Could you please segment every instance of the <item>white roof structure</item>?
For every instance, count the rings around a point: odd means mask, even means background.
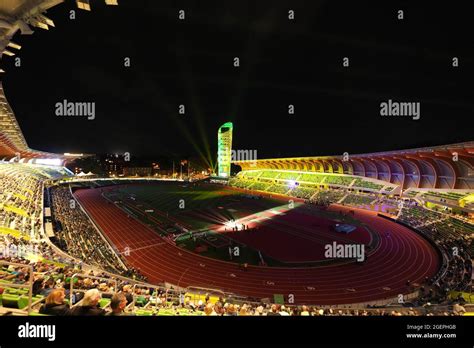
[[[15,34],[30,35],[34,33],[34,29],[39,28],[46,31],[55,26],[53,21],[44,14],[47,10],[65,1],[63,0],[0,0],[0,60],[15,56],[16,52],[22,47],[11,40]],[[7,158],[7,159],[19,156],[23,158],[65,158],[65,156],[33,150],[29,148],[14,114],[5,96],[2,84],[0,82],[0,159]],[[79,9],[91,11],[90,0],[75,0]],[[117,0],[105,0],[106,5],[118,5]],[[6,73],[0,66],[0,74]]]

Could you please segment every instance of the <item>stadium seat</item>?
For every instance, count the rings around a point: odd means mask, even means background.
[[[50,316],[50,315],[38,313],[39,312],[31,312],[30,311],[29,316]]]
[[[103,308],[109,305],[111,301],[109,298],[102,298],[99,302],[100,309],[101,308]]]
[[[135,314],[138,316],[151,316],[153,315],[153,311],[149,310],[139,309],[135,311]]]
[[[4,307],[10,308],[23,309],[27,307],[28,305],[28,297],[9,294],[2,294],[1,296],[0,294],[1,305]]]

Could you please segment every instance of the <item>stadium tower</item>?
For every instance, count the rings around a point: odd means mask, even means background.
[[[230,172],[232,156],[232,136],[233,126],[232,122],[227,122],[220,127],[218,131],[218,176],[227,178],[230,176]]]

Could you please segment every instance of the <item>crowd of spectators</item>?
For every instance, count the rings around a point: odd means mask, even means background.
[[[309,203],[324,207],[327,207],[331,204],[336,203],[341,199],[343,198],[345,194],[345,190],[341,189],[329,189],[327,190],[321,190],[317,191],[317,194],[312,196],[310,200],[308,201]]]
[[[345,204],[360,207],[366,207],[370,205],[371,203],[377,199],[377,196],[372,194],[361,195],[359,194],[353,194],[353,193],[347,195],[342,202],[342,204]]]
[[[41,223],[41,207],[42,189],[41,180],[46,178],[29,167],[25,167],[17,164],[12,164],[0,163],[0,228],[4,227],[17,232],[17,234],[22,234],[39,238],[39,234]]]
[[[52,207],[52,215],[54,220],[55,234],[58,246],[70,255],[102,268],[108,271],[121,273],[127,270],[110,245],[92,223],[72,195],[68,186],[60,186],[50,188]]]
[[[83,269],[82,265],[74,264],[73,260],[57,256],[48,244],[43,242],[38,246],[39,255],[24,254],[12,255],[1,254],[0,260],[18,263],[25,266],[8,266],[0,268],[0,294],[4,293],[10,284],[28,284],[30,275],[28,265],[34,268],[32,292],[34,296],[45,297],[36,309],[42,314],[55,315],[90,316],[113,315],[189,315],[212,316],[390,316],[413,315],[462,315],[466,310],[458,303],[454,303],[454,307],[440,309],[436,307],[394,308],[383,308],[343,309],[311,306],[288,306],[268,303],[248,302],[236,302],[231,299],[220,298],[216,301],[209,296],[194,297],[190,294],[185,295],[176,290],[167,291],[163,288],[141,285],[125,278],[119,278],[99,270]],[[27,247],[30,242],[2,235],[2,244],[13,243]],[[70,293],[71,281],[73,285],[73,294]],[[79,272],[83,276],[73,276]],[[434,296],[426,299],[435,300]],[[426,294],[433,294],[427,290]]]
[[[449,215],[427,209],[420,205],[415,201],[405,202],[398,220],[414,228],[425,235],[435,243],[443,256],[443,266],[430,283],[431,289],[423,294],[427,301],[443,302],[448,299],[448,294],[452,291],[467,291],[471,285],[472,271],[472,255],[474,236],[472,225],[453,221],[457,219]]]

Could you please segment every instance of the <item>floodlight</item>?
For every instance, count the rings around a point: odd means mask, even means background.
[[[54,21],[49,18],[41,14],[37,16],[37,19],[42,22],[47,24],[48,26],[55,27]]]
[[[9,47],[19,50],[21,49],[21,45],[15,43],[10,41],[7,45]]]
[[[46,30],[49,30],[49,28],[47,24],[35,18],[34,18],[30,20],[30,24],[31,24],[36,27]]]
[[[79,9],[85,10],[87,11],[91,11],[91,9],[89,0],[76,0],[76,4]]]

